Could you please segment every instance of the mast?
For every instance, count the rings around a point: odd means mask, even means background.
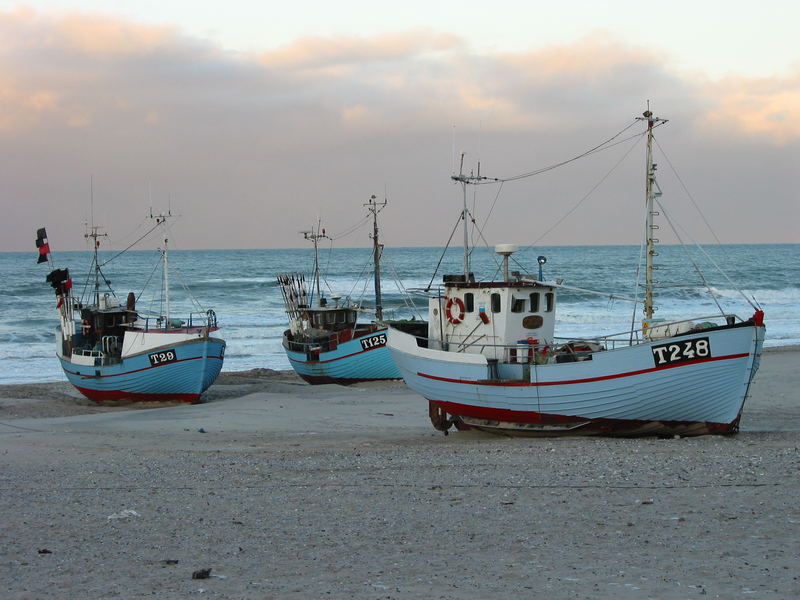
[[[107,237],[108,233],[99,233],[100,226],[93,225],[93,218],[92,220],[92,224],[84,237],[92,240],[93,250],[94,274],[94,302],[99,308],[100,302],[100,284],[101,272],[98,257],[98,250],[100,243],[98,238],[103,237]]]
[[[99,308],[100,302],[100,284],[101,272],[98,259],[99,237],[107,237],[108,233],[98,233],[100,226],[94,225],[93,196],[93,175],[90,179],[90,223],[86,223],[88,231],[84,236],[87,240],[92,238],[94,269],[94,302]]]
[[[464,279],[465,283],[469,282],[469,273],[470,269],[469,260],[468,221],[467,216],[468,213],[467,206],[466,181],[462,181],[462,188],[463,206],[462,210],[463,230],[463,248],[464,254],[463,258],[464,268]]]
[[[322,298],[320,284],[320,275],[318,255],[318,240],[322,238],[332,239],[326,235],[326,230],[320,226],[322,221],[318,220],[316,232],[313,229],[309,231],[301,231],[305,239],[312,241],[314,248],[314,280],[313,284],[316,288],[318,301],[321,307],[321,300]]]
[[[165,292],[165,315],[166,321],[165,326],[166,330],[170,328],[170,293],[169,280],[168,257],[168,239],[164,238],[163,263],[163,277]]]
[[[373,241],[374,263],[374,279],[375,301],[375,314],[376,320],[382,320],[381,274],[380,267],[380,260],[383,248],[379,243],[379,233],[377,221],[377,214],[386,206],[388,201],[386,199],[381,203],[377,203],[375,195],[371,195],[368,203],[364,204],[373,215],[373,233],[372,237]]]
[[[659,227],[654,222],[654,217],[659,214],[654,208],[654,199],[662,194],[656,180],[656,171],[657,165],[653,161],[652,145],[653,139],[653,128],[658,123],[666,122],[668,120],[655,117],[649,109],[649,101],[648,108],[638,120],[647,121],[646,170],[646,279],[644,309],[643,313],[646,324],[646,328],[652,320],[655,309],[653,303],[654,278],[653,273],[655,269],[654,264],[654,257],[658,254],[654,246],[660,241],[655,236],[655,232]]]
[[[464,281],[468,283],[470,270],[469,257],[468,222],[467,193],[466,194],[467,184],[476,183],[481,179],[480,174],[476,177],[471,174],[468,176],[463,174],[463,165],[465,153],[461,152],[461,158],[459,175],[454,175],[450,177],[455,181],[461,183],[462,188],[463,206],[462,210],[463,230],[463,246],[464,254],[463,258],[464,274]]]
[[[163,261],[162,261],[165,311],[165,329],[170,329],[170,296],[169,275],[168,252],[168,238],[164,237],[164,246],[162,252]],[[152,215],[152,208],[150,218],[155,219],[157,224],[166,230],[166,222],[167,218],[172,217],[170,209],[167,214]]]

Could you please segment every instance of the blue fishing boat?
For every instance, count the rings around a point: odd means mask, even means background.
[[[54,269],[45,227],[38,230],[39,262],[49,262],[52,270],[46,278],[55,291],[59,321],[56,331],[56,353],[67,378],[84,396],[96,402],[178,401],[196,403],[220,373],[224,359],[225,343],[219,336],[216,316],[213,310],[201,311],[188,314],[186,319],[175,318],[170,312],[168,255],[166,236],[160,254],[162,263],[164,314],[136,310],[137,296],[131,291],[123,304],[115,294],[101,268],[98,253],[101,238],[105,236],[93,225],[86,236],[93,243],[93,256],[89,279],[90,284],[80,298],[75,298],[69,269]],[[162,230],[168,215],[152,216],[156,223],[150,231]]]
[[[377,215],[387,202],[378,202],[373,194],[366,205],[373,218],[373,268],[375,297],[374,320],[360,324],[359,317],[362,307],[347,297],[332,293],[329,301],[321,291],[318,253],[319,240],[329,238],[319,222],[316,229],[302,232],[305,238],[313,243],[313,274],[310,290],[303,273],[285,273],[277,276],[289,320],[289,327],[283,333],[283,346],[292,367],[306,382],[313,384],[335,383],[345,385],[366,381],[400,379],[401,375],[386,348],[386,324],[383,320],[380,265],[382,250],[379,240]],[[396,326],[419,333],[425,329],[424,321],[395,322]]]
[[[539,276],[509,272],[509,259],[518,248],[509,244],[494,247],[502,262],[503,280],[478,282],[470,271],[466,251],[464,274],[446,276],[442,288],[429,296],[429,325],[426,337],[418,337],[390,327],[387,345],[407,385],[429,401],[429,414],[434,427],[445,432],[452,426],[531,435],[681,435],[724,434],[738,432],[743,406],[759,364],[765,332],[763,312],[747,298],[755,312],[745,320],[720,308],[720,314],[667,321],[654,319],[654,299],[655,215],[667,214],[661,203],[652,152],[654,127],[667,122],[648,111],[638,120],[646,122],[647,155],[646,188],[646,278],[644,299],[628,298],[643,306],[641,327],[616,335],[604,335],[589,339],[560,339],[555,336],[558,291],[592,292],[543,279],[542,267],[546,257],[539,257]],[[464,189],[463,221],[467,224],[466,185],[485,182],[485,178],[461,175],[452,176]],[[623,298],[604,292],[597,292],[604,297]]]

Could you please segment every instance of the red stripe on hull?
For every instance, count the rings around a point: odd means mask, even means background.
[[[77,371],[71,371],[64,367],[65,372],[69,373],[69,374],[82,377],[86,379],[109,378],[129,375],[134,373],[138,373],[162,367],[165,365],[154,365],[138,369],[131,370],[118,373],[94,375]],[[213,359],[224,360],[220,357],[212,356],[202,357],[204,356],[198,356],[177,360],[168,364],[172,365],[187,362],[206,359],[209,360]],[[90,365],[81,365],[81,367],[91,370],[96,368]]]
[[[300,364],[324,364],[334,362],[345,359],[360,355],[374,350],[378,350],[386,346],[376,346],[376,347],[363,350],[331,359],[320,360],[306,361],[299,360],[294,358],[290,356],[288,357],[290,361],[299,363]],[[365,379],[364,381],[369,381]]]
[[[678,421],[659,421],[599,418],[588,418],[563,415],[466,405],[444,401],[428,400],[452,416],[486,421],[482,424],[468,420],[467,425],[490,430],[502,430],[506,433],[519,433],[527,435],[551,436],[558,435],[608,435],[629,436],[652,435],[693,435],[737,433],[740,417],[729,423]],[[539,431],[536,427],[545,427],[548,429]]]
[[[749,357],[748,353],[739,354],[701,359],[674,364],[628,372],[574,380],[535,382],[511,382],[507,383],[491,380],[469,380],[446,378],[425,373],[417,372],[418,376],[434,380],[462,384],[501,387],[532,387],[564,385],[595,382],[639,375],[702,363]]]
[[[153,393],[134,393],[117,390],[110,390],[104,391],[74,386],[78,391],[89,399],[96,402],[120,401],[137,402],[182,402],[194,404],[199,402],[200,394],[186,393],[165,394]]]

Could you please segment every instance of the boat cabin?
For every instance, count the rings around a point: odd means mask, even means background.
[[[352,307],[316,307],[312,308],[303,308],[301,318],[309,324],[304,331],[317,330],[329,332],[338,332],[347,329],[354,329],[357,319],[357,310]]]
[[[534,279],[522,278],[517,274],[508,275],[508,257],[517,247],[503,244],[495,249],[504,256],[504,281],[476,282],[472,276],[444,275],[444,294],[429,300],[429,327],[428,344],[429,348],[456,351],[480,352],[489,358],[506,361],[524,357],[526,362],[534,353],[553,343],[555,324],[556,288]]]

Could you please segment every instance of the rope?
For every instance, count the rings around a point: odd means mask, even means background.
[[[726,280],[742,297],[754,310],[759,309],[758,305],[749,299],[739,287],[729,278],[727,274],[718,264],[702,247],[699,243],[694,240],[685,228],[672,218],[670,214],[660,201],[656,200],[657,204],[664,214],[673,231],[678,238],[688,256],[688,251],[685,247],[681,238],[676,228],[676,224],[682,229],[697,248],[709,261]],[[689,257],[712,298],[722,314],[725,314],[710,286],[694,261]]]
[[[692,264],[696,272],[709,293],[720,312],[720,314],[724,316],[725,312],[716,297],[698,265],[689,252],[680,235],[670,214],[661,202],[656,197],[656,203],[663,213],[668,223],[678,239],[684,252],[689,260]]]
[[[101,268],[105,266],[113,260],[120,256],[126,252],[141,241],[151,233],[157,228],[159,227],[160,223],[156,223],[153,227],[135,241],[128,246],[123,250],[119,252],[115,255],[98,266]]]
[[[348,296],[355,297],[356,287],[362,279],[364,273],[369,265],[373,263],[371,254],[370,257],[362,266],[361,270],[359,274],[355,280],[353,285],[348,295]],[[360,307],[362,305],[362,301],[366,293],[367,281],[365,277],[363,280],[364,281],[360,296],[358,296],[358,303]]]
[[[636,144],[633,144],[615,165],[583,196],[577,204],[576,204],[553,225],[535,240],[530,246],[535,246],[558,226],[568,217],[580,207],[584,201],[588,199],[623,162],[637,146],[640,141],[644,137],[645,133],[637,134],[638,139]]]
[[[345,232],[338,235],[332,238],[332,240],[338,240],[352,234],[360,228],[369,221],[370,217],[367,215],[354,225],[349,228],[345,230]]]
[[[451,241],[459,224],[464,216],[462,212],[459,216],[447,242],[445,246],[438,262],[432,276],[431,280],[428,285],[425,289],[425,291],[429,291],[431,289],[433,281],[435,278],[439,268],[445,255]]]
[[[403,285],[401,280],[393,263],[389,257],[383,258],[382,262],[388,263],[393,275],[394,280],[397,287],[401,294],[401,296],[406,307],[414,314],[421,319],[423,318],[419,310],[414,303],[411,296]]]
[[[642,240],[640,246],[640,251],[637,263],[635,288],[634,293],[634,298],[638,302],[634,302],[631,323],[631,331],[629,340],[629,344],[633,345],[633,336],[636,329],[635,325],[638,306],[639,293],[641,281],[642,264],[644,260],[644,256],[646,245],[647,232],[646,227],[644,227]],[[644,204],[645,220],[646,224],[647,203]]]
[[[716,241],[718,245],[722,246],[721,242],[700,208],[686,186],[664,150],[663,149],[658,142],[658,140],[654,137],[653,139],[670,167],[687,196],[688,197],[712,235]]]
[[[473,184],[484,184],[501,183],[519,180],[535,176],[548,171],[556,169],[590,155],[613,147],[645,134],[640,133],[618,141],[612,144],[611,142],[638,123],[638,119],[635,120],[618,132],[603,142],[573,157],[555,164],[517,175],[509,177],[501,178],[479,177],[479,181],[474,181]],[[657,123],[654,127],[661,125],[663,123]]]

